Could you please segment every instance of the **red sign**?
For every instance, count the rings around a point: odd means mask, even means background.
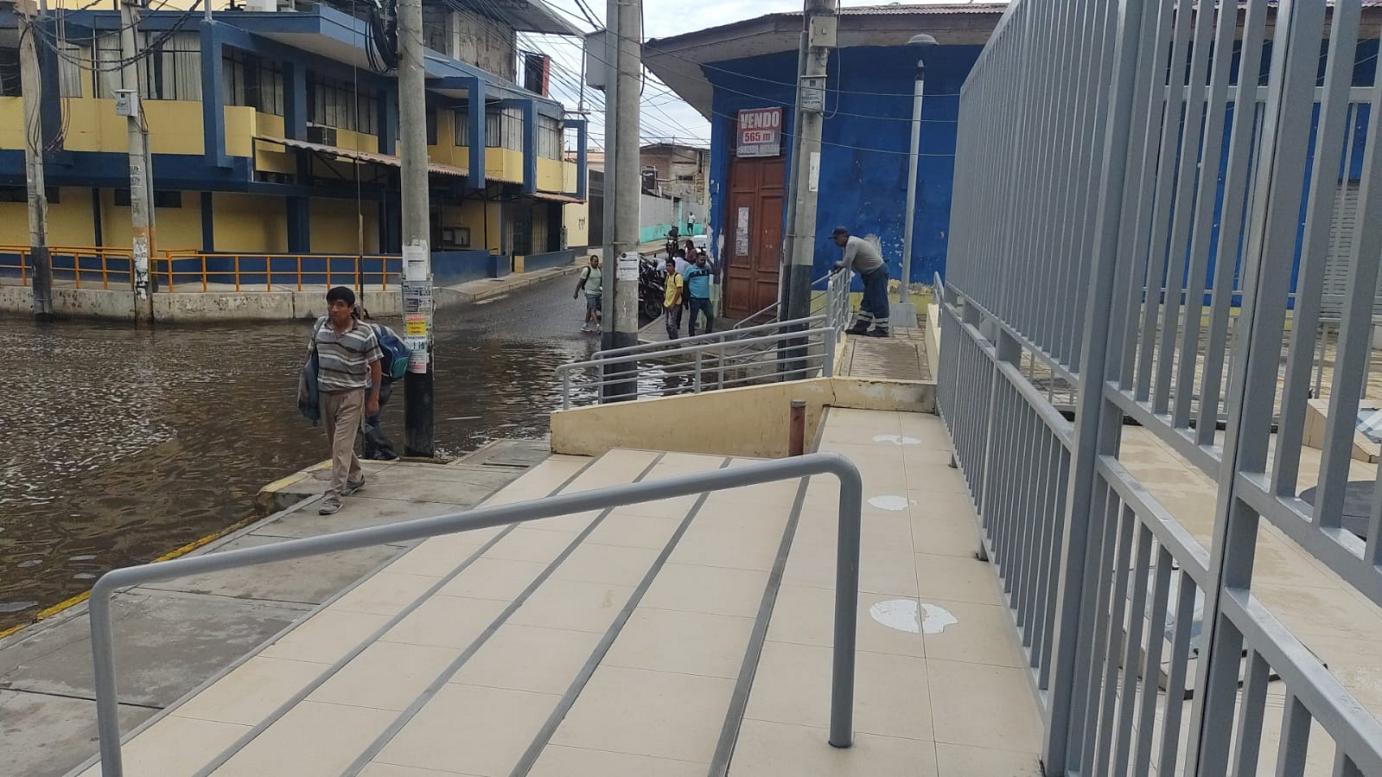
[[[780,155],[782,124],[782,107],[739,110],[738,115],[738,139],[736,153],[738,157],[767,157]]]

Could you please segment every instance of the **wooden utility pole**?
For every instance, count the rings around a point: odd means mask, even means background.
[[[140,64],[137,26],[140,20],[140,0],[125,0],[121,5],[121,56],[124,64],[121,70],[122,88],[117,92],[116,112],[127,119],[128,152],[130,184],[130,204],[132,231],[132,249],[136,320],[151,317],[151,259],[155,246],[155,232],[153,215],[151,159],[148,152],[147,127],[143,117],[138,75]]]
[[[42,83],[38,55],[39,22],[33,0],[22,0],[16,5],[19,23],[21,84],[29,233],[31,276],[34,318],[45,321],[53,316],[51,259],[47,243],[47,206],[44,167],[44,136],[41,119]]]
[[[405,340],[412,353],[405,381],[405,451],[408,455],[431,457],[434,453],[433,405],[432,278],[430,260],[430,218],[427,125],[421,0],[398,0],[398,83],[403,243],[403,276],[400,284],[405,322]],[[484,154],[484,148],[471,148],[471,154]],[[471,109],[484,110],[482,105]]]

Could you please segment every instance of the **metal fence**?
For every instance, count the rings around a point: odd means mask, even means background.
[[[962,89],[947,282],[943,295],[938,403],[982,522],[985,551],[1001,577],[1045,715],[1043,762],[1049,775],[1382,774],[1382,724],[1260,597],[1253,566],[1265,535],[1284,538],[1341,581],[1339,606],[1382,607],[1382,497],[1374,466],[1352,461],[1358,414],[1382,396],[1370,383],[1374,309],[1382,247],[1382,115],[1374,42],[1359,42],[1360,0],[1213,3],[1166,0],[1014,0]],[[1168,508],[1166,488],[1138,479],[1139,463],[1122,450],[1147,434],[1203,475],[1205,521],[1189,523],[1185,499]],[[1302,455],[1311,399],[1328,395],[1318,455]],[[1059,407],[1032,379],[1034,369],[1071,388],[1069,406]],[[1371,506],[1359,525],[1344,528],[1345,501],[1360,491]],[[1347,281],[1326,286],[1328,267]]]
[[[562,388],[562,410],[580,404],[670,396],[773,382],[832,375],[841,334],[849,322],[849,270],[833,273],[819,305],[820,312],[808,317],[596,352],[591,359],[558,366],[555,376]]]

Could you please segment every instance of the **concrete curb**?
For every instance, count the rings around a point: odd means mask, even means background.
[[[448,286],[438,286],[434,291],[435,306],[439,308],[475,303],[503,296],[539,283],[572,274],[579,270],[581,265],[573,264],[568,266],[538,270],[533,272],[507,276],[499,279],[484,279]]]

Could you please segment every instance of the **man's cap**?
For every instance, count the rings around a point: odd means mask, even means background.
[[[833,229],[832,233],[832,237],[843,235],[847,236],[850,234],[848,229],[843,226],[838,226]]]

